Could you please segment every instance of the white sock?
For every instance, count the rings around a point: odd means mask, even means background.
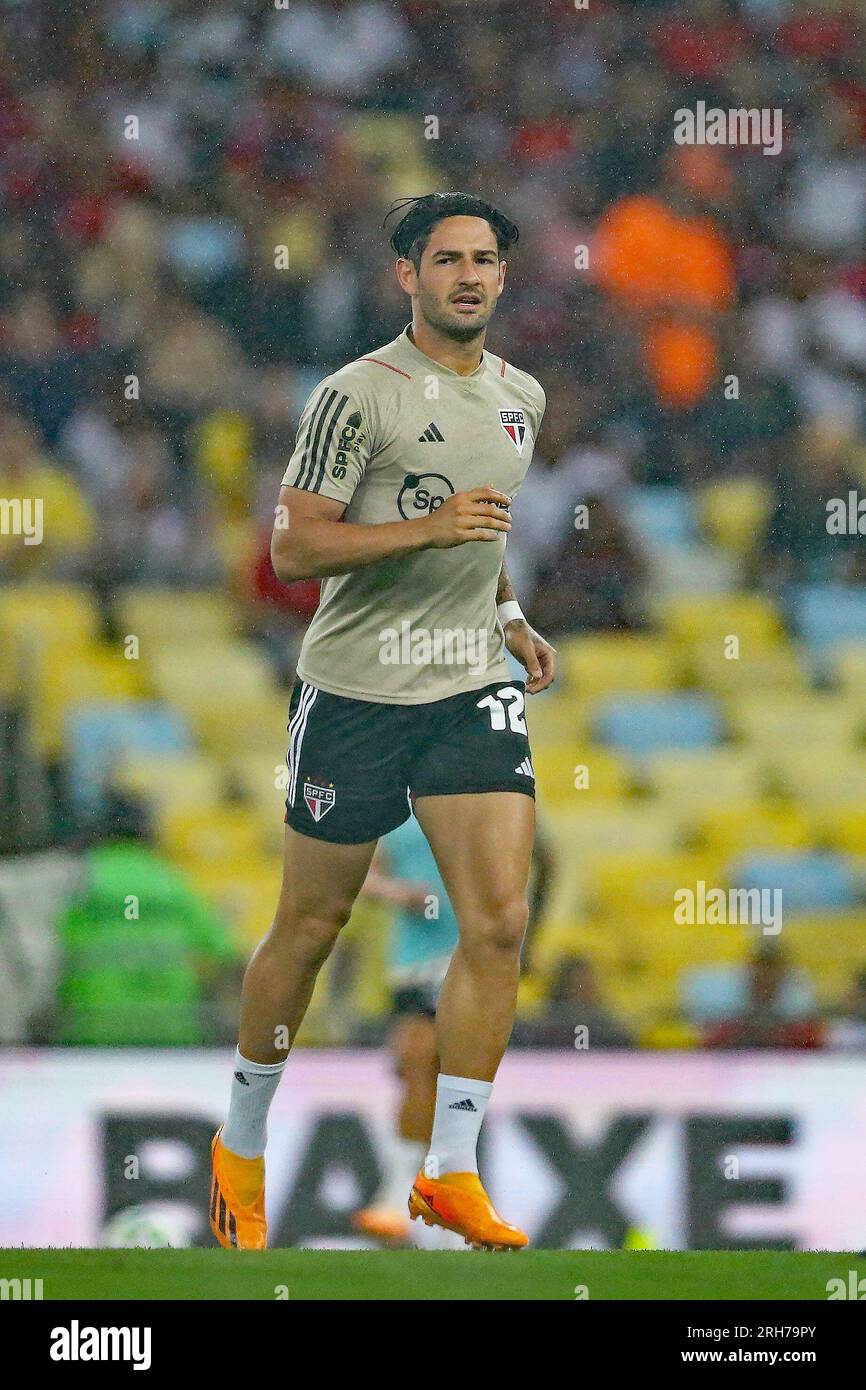
[[[260,1157],[264,1154],[267,1136],[267,1114],[287,1061],[270,1064],[263,1064],[247,1061],[236,1048],[228,1117],[223,1128],[221,1139],[224,1147],[231,1152],[246,1158]]]
[[[426,1151],[425,1142],[407,1139],[397,1134],[391,1134],[386,1149],[383,1179],[371,1205],[404,1212],[413,1183],[424,1162]]]
[[[478,1136],[493,1083],[474,1079],[440,1074],[438,1078],[434,1122],[429,1151],[425,1163],[425,1175],[431,1178],[438,1178],[450,1172],[478,1172],[476,1150]]]

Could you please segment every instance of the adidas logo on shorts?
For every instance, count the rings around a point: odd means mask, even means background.
[[[535,776],[533,767],[530,758],[526,757],[520,765],[514,769],[516,773],[526,775],[534,779]]]

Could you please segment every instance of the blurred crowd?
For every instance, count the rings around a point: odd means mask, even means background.
[[[811,427],[832,417],[836,434],[827,465],[834,488],[853,486],[863,461],[866,351],[866,53],[864,7],[777,0],[618,0],[462,3],[439,0],[294,0],[286,6],[251,0],[102,0],[85,7],[5,0],[0,96],[0,493],[44,496],[51,518],[42,547],[0,546],[4,571],[37,564],[86,576],[100,589],[135,580],[214,583],[241,560],[251,596],[304,620],[316,595],[276,593],[263,540],[303,400],[322,374],[396,336],[410,316],[380,224],[391,198],[438,188],[474,190],[503,206],[522,231],[487,345],[536,375],[548,391],[548,410],[511,552],[526,600],[550,631],[640,625],[641,557],[618,503],[629,482],[695,486],[714,478],[758,474],[775,493],[757,573],[852,572],[845,545],[825,546],[824,482],[812,473]],[[674,113],[701,100],[709,106],[781,109],[781,151],[674,143]],[[576,537],[570,520],[578,500],[591,507],[589,533]]]

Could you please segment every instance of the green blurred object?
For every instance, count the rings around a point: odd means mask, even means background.
[[[58,926],[64,957],[64,972],[60,992],[59,1042],[81,1045],[200,1045],[212,1040],[204,1006],[203,975],[236,957],[228,925],[196,895],[178,871],[146,846],[134,841],[97,847],[88,852],[89,880],[85,893],[69,905]]]

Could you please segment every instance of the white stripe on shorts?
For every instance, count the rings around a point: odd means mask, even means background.
[[[289,780],[288,793],[289,804],[294,807],[298,770],[298,761],[309,712],[318,694],[317,688],[302,682],[301,694],[295,714],[290,722],[289,731],[290,738],[287,756],[288,780]]]

